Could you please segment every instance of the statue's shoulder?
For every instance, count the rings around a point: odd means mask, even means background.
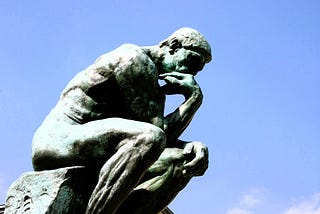
[[[108,53],[104,56],[108,62],[112,62],[112,69],[115,75],[121,79],[125,76],[125,80],[132,79],[135,81],[146,81],[147,78],[149,82],[157,82],[158,72],[155,64],[149,56],[144,50],[143,48],[137,45],[128,43],[120,46],[116,49]]]
[[[152,63],[151,59],[148,56],[143,50],[140,46],[134,44],[126,43],[111,51],[104,54],[97,58],[94,64],[94,66],[105,66],[115,68],[119,67],[124,68],[128,66],[130,67],[134,64],[147,64]]]
[[[105,54],[98,58],[95,64],[97,66],[102,65],[109,68],[115,73],[120,73],[130,71],[129,73],[133,74],[132,71],[136,74],[142,73],[146,74],[148,73],[152,73],[156,72],[156,67],[154,63],[144,50],[143,48],[139,46],[134,44],[127,43],[120,46],[112,51]]]
[[[128,43],[124,43],[126,44],[123,44],[116,49],[114,49],[122,52],[133,53],[139,53],[139,52],[143,53],[142,48],[139,46],[134,44]]]
[[[137,61],[135,60],[141,61],[149,59],[149,58],[147,55],[140,46],[133,44],[127,43],[122,45],[114,51],[117,52],[117,54],[121,55],[122,58],[128,60],[132,60]]]

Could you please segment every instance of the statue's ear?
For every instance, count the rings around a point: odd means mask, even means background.
[[[170,50],[169,51],[169,52],[171,55],[178,49],[182,47],[182,45],[180,41],[178,39],[174,38],[175,39],[172,39],[169,45]]]

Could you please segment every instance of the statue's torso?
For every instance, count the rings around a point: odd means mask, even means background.
[[[130,107],[126,101],[123,94],[124,89],[130,94],[130,87],[134,84],[140,84],[142,89],[148,88],[148,84],[158,85],[157,80],[157,70],[154,64],[146,54],[136,45],[124,45],[113,51],[103,55],[93,64],[86,69],[77,74],[69,83],[64,90],[58,103],[54,110],[56,117],[67,117],[63,120],[81,124],[95,120],[113,117],[119,117],[133,120]],[[154,93],[150,91],[149,93]]]

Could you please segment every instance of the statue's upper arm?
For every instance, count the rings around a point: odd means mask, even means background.
[[[158,126],[162,126],[163,109],[163,106],[161,100],[159,100],[159,94],[158,75],[157,70],[153,62],[143,53],[138,50],[131,50],[127,55],[122,57],[123,62],[120,62],[115,74],[120,87],[129,110],[132,115],[133,119],[141,121],[148,122],[152,123]]]

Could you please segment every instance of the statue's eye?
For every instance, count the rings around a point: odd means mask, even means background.
[[[189,54],[187,58],[188,64],[191,70],[192,69],[198,71],[202,69],[203,67],[203,59],[200,54],[195,53],[191,53],[193,54]]]

